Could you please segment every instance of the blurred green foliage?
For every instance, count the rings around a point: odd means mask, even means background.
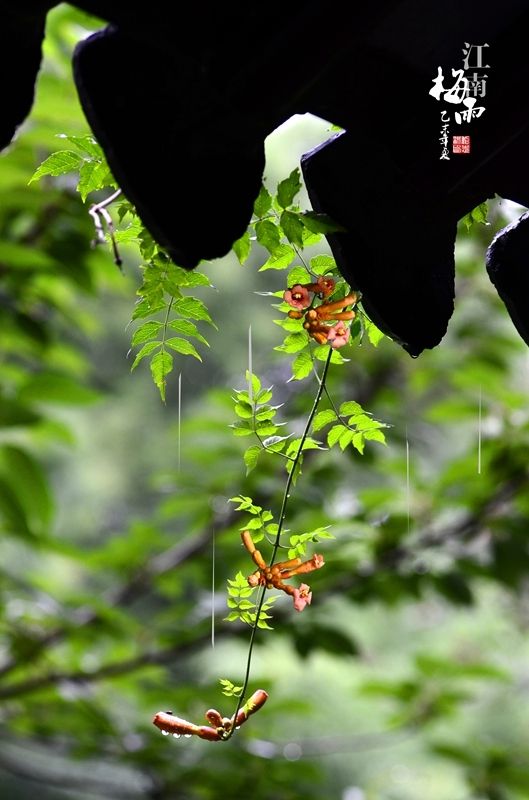
[[[273,632],[258,633],[252,684],[270,692],[269,702],[228,744],[162,737],[150,722],[155,711],[167,708],[199,724],[211,705],[230,715],[234,700],[220,694],[219,675],[241,685],[249,628],[225,623],[227,577],[253,568],[239,541],[240,518],[229,499],[242,494],[266,509],[277,507],[285,476],[267,452],[247,476],[243,456],[247,443],[231,434],[233,388],[244,389],[248,324],[252,324],[256,370],[292,424],[302,426],[316,386],[289,380],[291,372],[283,354],[272,352],[282,339],[267,298],[253,292],[283,290],[284,277],[274,272],[257,273],[253,254],[242,268],[233,256],[205,268],[216,291],[203,287],[219,331],[211,333],[206,363],[181,359],[183,414],[179,428],[177,394],[173,384],[164,407],[144,370],[130,371],[128,323],[141,279],[134,250],[128,253],[122,278],[105,248],[92,249],[93,225],[69,177],[27,184],[36,168],[57,146],[56,134],[87,135],[70,77],[71,44],[96,23],[62,5],[50,15],[44,66],[32,115],[0,162],[0,722],[0,798],[59,798],[165,798],[172,800],[339,798],[345,800],[521,800],[529,795],[528,686],[529,560],[528,531],[529,359],[484,271],[483,254],[492,234],[514,211],[501,200],[491,204],[490,226],[460,227],[457,251],[457,307],[443,344],[413,361],[392,341],[356,347],[349,363],[329,375],[330,390],[338,403],[353,399],[389,425],[386,447],[307,452],[288,516],[292,532],[330,528],[336,539],[325,542],[326,565],[313,580],[313,606],[297,616],[286,597],[274,604]],[[294,137],[292,125],[269,142],[269,186],[292,171],[283,143]],[[297,135],[306,150],[316,133],[309,120]],[[293,219],[286,219],[293,239],[300,233]]]

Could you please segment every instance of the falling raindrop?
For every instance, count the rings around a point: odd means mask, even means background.
[[[479,476],[481,473],[481,454],[482,432],[482,388],[480,384],[479,390],[478,411],[478,445],[477,468],[477,472]]]
[[[167,731],[162,731],[162,735],[167,736],[169,735],[169,732]]]
[[[181,372],[178,378],[178,423],[177,428],[178,432],[177,437],[177,470],[179,474],[181,466]]]
[[[240,730],[240,726],[241,728],[240,724],[239,726],[237,726],[236,725],[235,730]]]
[[[408,430],[406,425],[406,498],[407,520],[407,529],[408,535],[410,532],[410,452],[408,436]]]
[[[252,377],[253,373],[252,356],[252,330],[250,324],[248,332],[248,371],[249,375],[248,382],[248,390],[250,403],[253,403],[253,390]]]
[[[216,551],[215,532],[213,529],[212,536],[212,567],[211,590],[211,647],[215,648],[215,569]]]

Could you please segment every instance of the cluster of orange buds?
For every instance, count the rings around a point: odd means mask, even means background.
[[[302,583],[298,588],[282,582],[296,575],[305,574],[320,568],[325,565],[323,555],[317,554],[303,563],[300,558],[296,558],[274,564],[270,566],[266,564],[259,550],[257,550],[251,536],[250,531],[246,530],[241,533],[242,542],[258,568],[255,572],[248,576],[247,581],[251,587],[264,586],[269,589],[274,588],[281,590],[293,597],[294,608],[298,611],[302,611],[306,605],[310,605],[312,597],[309,585]]]
[[[176,716],[171,711],[159,712],[153,717],[153,723],[165,735],[172,735],[176,738],[183,736],[188,738],[194,735],[210,741],[221,741],[227,738],[233,729],[238,729],[248,718],[262,707],[268,698],[268,693],[259,688],[238,711],[236,718],[222,717],[216,709],[210,709],[204,714],[210,725],[197,725]]]
[[[289,311],[288,316],[293,319],[304,319],[303,326],[310,336],[320,344],[329,344],[334,350],[345,345],[349,339],[350,330],[345,321],[353,320],[356,316],[353,310],[344,310],[349,306],[355,305],[358,301],[358,295],[354,292],[340,300],[329,303],[324,302],[317,306],[313,306],[313,299],[311,293],[323,300],[333,293],[335,286],[335,281],[332,277],[319,276],[317,283],[297,284],[284,292],[283,299],[296,310]]]

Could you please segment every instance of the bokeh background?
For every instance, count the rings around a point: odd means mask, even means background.
[[[285,274],[257,271],[263,259],[258,247],[243,268],[232,254],[204,268],[216,288],[201,291],[219,329],[209,331],[202,364],[188,357],[178,362],[163,406],[145,363],[130,373],[130,320],[141,276],[138,250],[125,248],[124,277],[105,248],[92,249],[92,223],[69,176],[27,184],[40,161],[66,143],[56,135],[88,132],[70,75],[74,43],[101,24],[63,4],[49,14],[45,55],[33,112],[0,162],[0,798],[120,798],[296,800],[302,798],[349,800],[516,800],[529,797],[529,560],[528,533],[529,357],[485,272],[484,253],[494,233],[521,211],[499,197],[490,203],[489,226],[460,227],[457,242],[457,306],[443,344],[414,360],[387,338],[375,349],[366,341],[348,352],[349,363],[330,375],[331,392],[339,400],[354,399],[387,424],[387,447],[373,442],[364,453],[323,451],[308,459],[290,506],[293,531],[331,524],[336,539],[322,544],[327,564],[313,579],[314,604],[301,616],[279,601],[273,631],[261,631],[255,648],[251,686],[269,691],[269,703],[227,744],[164,737],[150,724],[154,712],[167,708],[198,723],[211,705],[232,714],[233,700],[220,695],[219,677],[241,683],[250,629],[226,624],[226,579],[251,569],[239,543],[240,520],[227,499],[241,493],[275,509],[285,480],[274,461],[265,459],[247,479],[241,456],[246,443],[232,436],[232,389],[244,386],[249,325],[253,341],[253,368],[274,390],[294,428],[302,425],[316,384],[289,382],[289,360],[272,349],[282,340],[269,299],[257,293],[281,289]],[[329,123],[306,116],[291,120],[267,140],[267,185],[272,188],[298,164],[300,155],[328,137]],[[203,216],[224,212],[218,186],[213,199],[204,196]],[[142,98],[137,114],[155,113]],[[118,90],[127,73],[110,77]],[[181,409],[178,403],[177,376],[181,375]],[[380,208],[381,225],[392,208]]]

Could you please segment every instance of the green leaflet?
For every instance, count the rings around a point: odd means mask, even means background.
[[[90,161],[85,161],[81,166],[79,170],[80,177],[77,188],[84,202],[88,194],[106,187],[112,185],[114,181],[107,165],[106,162]]]
[[[363,412],[359,404],[353,401],[348,401],[340,405],[340,421],[331,427],[327,435],[327,443],[330,448],[338,444],[343,452],[350,444],[363,455],[366,440],[376,441],[385,445],[385,436],[382,430],[386,425],[374,419],[369,415]],[[312,429],[316,430],[338,419],[333,410],[319,412],[313,423],[318,427]],[[346,423],[343,418],[352,412]]]
[[[327,443],[329,447],[333,447],[338,442],[340,438],[343,434],[349,432],[346,426],[342,424],[339,424],[332,427],[329,432],[327,436]]]
[[[316,274],[321,275],[336,270],[336,264],[334,259],[332,256],[323,254],[325,255],[318,255],[311,258],[310,263],[311,268]]]
[[[177,266],[169,262],[162,262],[161,266],[165,272],[169,280],[179,287],[212,286],[208,277],[197,269],[193,270],[187,270]]]
[[[298,168],[295,168],[288,177],[279,183],[277,189],[277,200],[280,207],[285,209],[292,204],[295,197],[301,189],[300,172]]]
[[[298,451],[301,444],[301,438],[296,438],[290,442],[285,454],[294,458]],[[307,436],[303,443],[303,451],[315,449],[323,449],[321,443]]]
[[[304,224],[300,219],[299,215],[291,211],[284,210],[280,219],[280,223],[285,235],[289,242],[303,248],[303,234]]]
[[[137,354],[131,367],[131,371],[135,369],[142,360],[150,355],[157,349],[161,347],[161,342],[157,341],[150,341],[143,345],[143,346]]]
[[[242,510],[255,515],[260,514],[262,510],[262,507],[254,504],[252,498],[247,496],[240,495],[229,499],[229,502],[240,503],[235,510],[237,511]]]
[[[203,344],[209,347],[209,344],[205,338],[205,337],[200,334],[195,324],[189,320],[183,319],[173,319],[167,325],[174,330],[187,336],[191,336],[195,338]]]
[[[268,250],[272,256],[280,244],[281,234],[280,228],[270,220],[266,219],[255,224],[255,229],[257,240],[260,244]]]
[[[325,344],[315,347],[313,352],[314,358],[320,361],[325,362],[328,356],[328,345]],[[347,359],[344,358],[339,350],[336,349],[331,352],[331,363],[334,364],[341,365],[347,362]]]
[[[163,310],[166,306],[162,298],[163,296],[163,292],[159,293],[155,292],[149,296],[146,296],[137,302],[132,315],[132,320],[142,319],[148,316],[151,316]]]
[[[203,360],[192,343],[185,339],[178,337],[172,337],[165,340],[164,344],[176,352],[183,355],[189,355],[200,361]]]
[[[322,234],[311,232],[305,225],[302,232],[303,246],[304,248],[313,246],[319,243],[322,239]]]
[[[475,223],[479,223],[485,225],[489,225],[487,220],[488,216],[488,204],[486,200],[464,216],[461,220],[466,227],[468,232]]]
[[[152,376],[155,384],[159,390],[161,398],[165,403],[166,395],[166,389],[167,377],[173,368],[173,359],[171,355],[165,351],[160,351],[153,356],[150,366]]]
[[[234,409],[236,414],[240,417],[244,419],[252,419],[254,415],[253,406],[249,403],[240,401],[235,404]]]
[[[260,218],[264,216],[269,212],[272,207],[272,197],[264,185],[262,185],[258,196],[254,203],[254,213],[256,217]]]
[[[79,154],[73,151],[67,150],[62,150],[52,154],[42,162],[33,174],[29,182],[29,184],[47,175],[56,176],[69,173],[78,169],[83,160]]]
[[[376,326],[371,320],[364,316],[363,319],[363,324],[364,328],[367,333],[369,341],[373,346],[377,347],[380,341],[384,338],[385,334],[380,330]]]
[[[251,251],[251,244],[249,231],[247,230],[240,239],[236,240],[233,245],[233,249],[241,265],[245,263],[248,258]]]
[[[258,445],[253,445],[247,449],[244,454],[244,462],[246,466],[246,473],[247,475],[256,467],[260,453],[262,452],[262,448]]]
[[[114,237],[117,243],[133,242],[138,244],[140,235],[143,229],[139,220],[135,219],[123,228],[115,232]],[[118,209],[118,215],[119,213],[119,207]]]
[[[105,161],[105,157],[101,148],[93,136],[89,134],[81,136],[62,134],[58,134],[57,138],[66,140],[75,146],[80,152],[97,161]]]
[[[304,556],[307,549],[307,544],[312,543],[316,543],[322,539],[335,539],[334,535],[328,532],[329,526],[324,526],[302,534],[291,535],[289,538],[290,547],[287,553],[289,558],[295,558]]]
[[[355,401],[345,401],[340,405],[339,410],[341,415],[346,415],[359,414],[364,413],[363,409],[361,405]]]
[[[225,619],[227,621],[242,621],[251,626],[255,625],[257,605],[250,599],[257,589],[249,586],[247,580],[239,570],[234,579],[228,579],[228,593],[227,604],[231,611]],[[268,612],[271,606],[278,597],[272,596],[266,598],[261,608],[261,612],[259,616],[258,627],[267,628],[271,627],[265,622],[272,617]],[[254,542],[258,538],[254,536]]]
[[[313,371],[313,362],[308,352],[304,351],[298,353],[292,364],[292,380],[302,380],[308,376]]]
[[[214,324],[204,303],[197,298],[186,296],[175,301],[173,307],[175,311],[184,317],[188,317],[192,319],[203,320],[213,325]]]
[[[284,340],[282,345],[280,345],[274,348],[276,350],[288,353],[296,353],[305,348],[308,343],[308,335],[304,330],[300,332],[295,332],[287,335]]]
[[[161,322],[157,321],[148,321],[139,326],[139,327],[133,334],[131,342],[132,347],[133,347],[157,337],[158,333],[163,326]]]
[[[316,432],[328,424],[335,421],[337,418],[336,412],[331,409],[327,409],[318,412],[313,419],[312,428],[313,431]]]
[[[289,272],[287,280],[287,285],[289,289],[296,284],[304,284],[312,282],[312,278],[310,274],[305,267],[296,266]]]
[[[284,244],[280,244],[261,267],[259,271],[264,271],[272,269],[275,270],[281,270],[286,268],[291,264],[295,257],[295,252],[291,246]]]
[[[222,688],[222,692],[225,696],[230,697],[239,697],[242,691],[243,686],[237,686],[227,679],[219,679],[219,683],[221,684]]]

